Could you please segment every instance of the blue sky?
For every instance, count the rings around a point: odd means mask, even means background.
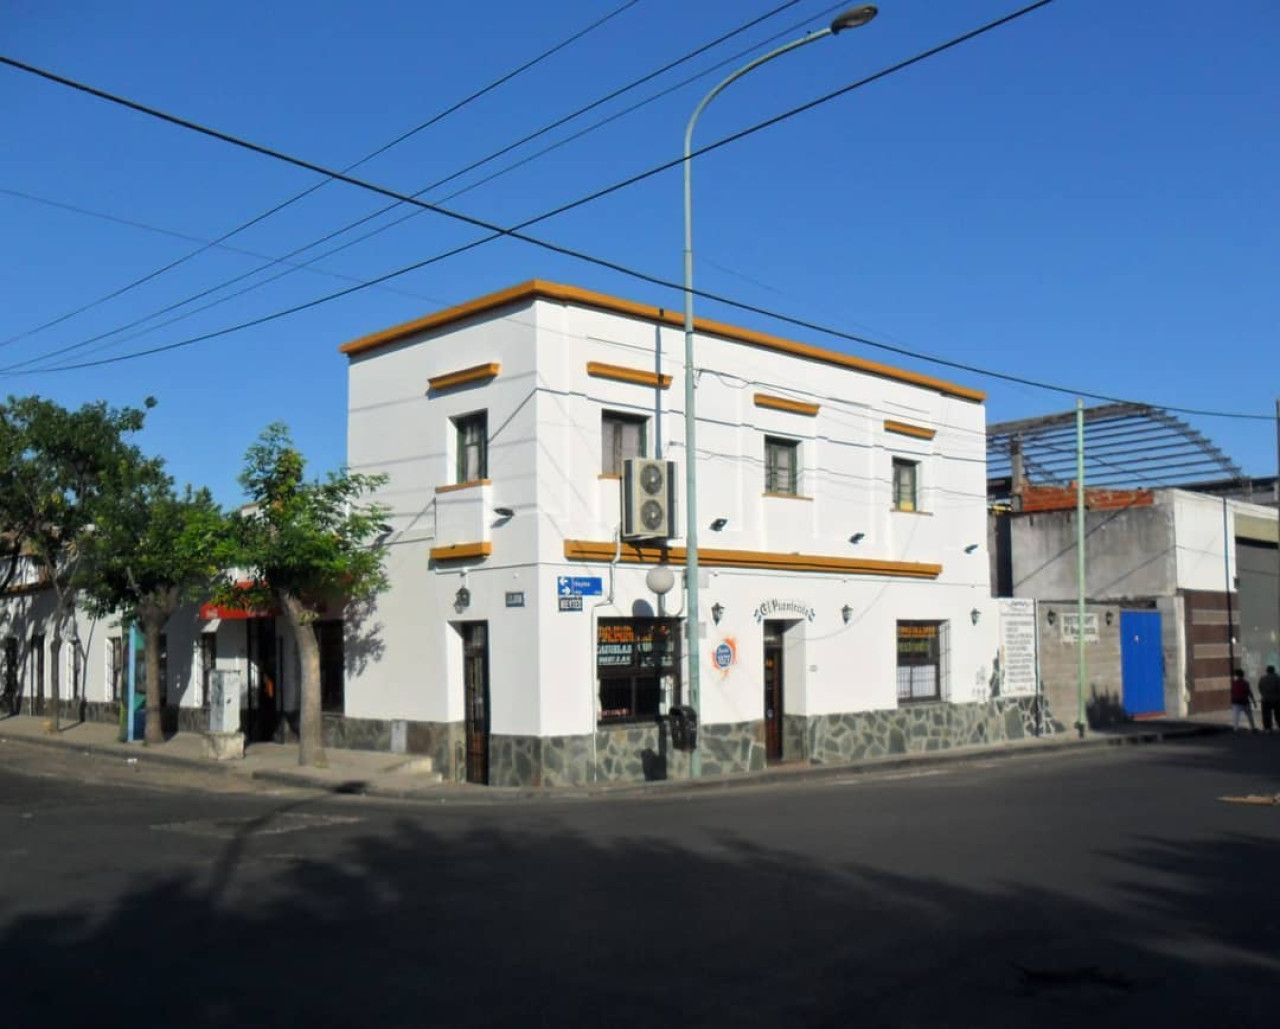
[[[1271,416],[1280,387],[1276,340],[1280,316],[1280,134],[1276,130],[1280,6],[1272,1],[1058,0],[1018,21],[706,156],[695,165],[697,286],[706,290],[921,352],[1069,387],[1163,405]],[[83,343],[262,265],[264,258],[215,248],[136,289],[35,334],[29,331],[185,255],[210,240],[317,182],[314,176],[1,66],[0,73],[0,337],[0,390],[49,396],[62,402],[159,400],[141,442],[175,473],[234,504],[242,452],[269,421],[286,421],[317,473],[341,465],[345,450],[345,340],[535,276],[678,308],[679,293],[506,239],[277,322],[161,354],[82,370],[36,372],[54,362],[112,357],[210,332],[321,296],[474,239],[478,231],[425,212],[315,265],[141,336],[126,338],[189,307],[51,358],[50,351]],[[0,53],[325,165],[344,167],[624,4],[624,0],[409,4],[390,2],[61,2],[8,0]],[[776,7],[784,0],[639,0],[575,43],[353,173],[409,194]],[[510,225],[678,156],[687,114],[716,79],[763,47],[829,21],[830,3],[800,0],[752,29],[536,142],[426,195],[433,201],[699,71],[706,75],[546,155],[447,201],[448,207]],[[885,0],[874,23],[787,56],[734,85],[701,118],[697,142],[707,143],[822,95],[1018,8],[1018,0]],[[681,275],[681,181],[675,168],[536,227],[535,234],[675,282]],[[281,256],[384,206],[384,198],[333,182],[226,244],[266,257]],[[698,313],[925,371],[989,391],[990,422],[1070,409],[1074,398],[892,356],[703,301]],[[1275,423],[1191,416],[1189,420],[1253,475],[1275,473]],[[51,206],[32,197],[146,225],[145,229]]]

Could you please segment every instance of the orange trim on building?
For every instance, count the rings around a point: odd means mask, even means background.
[[[883,424],[885,431],[931,441],[936,435],[936,430],[893,420],[886,419]]]
[[[480,479],[462,483],[446,485],[436,487],[434,492],[437,494],[447,493],[474,488],[491,485],[491,479]]]
[[[428,381],[429,391],[437,392],[465,384],[495,378],[500,372],[500,364],[496,362],[491,362],[432,377]]]
[[[430,559],[436,562],[477,558],[486,558],[491,555],[493,547],[491,542],[471,542],[433,548],[429,552]]]
[[[664,374],[660,376],[653,372],[598,362],[588,362],[586,368],[589,376],[608,379],[652,387],[669,388],[672,381],[672,376]]]
[[[749,551],[699,548],[699,564],[712,567],[754,568],[786,571],[876,575],[920,579],[935,579],[941,574],[942,565],[938,564]],[[635,544],[624,541],[621,545],[621,562],[635,564],[685,564],[686,548]],[[564,540],[565,559],[608,562],[615,558],[615,543],[608,541]]]
[[[816,416],[820,410],[819,405],[761,393],[756,393],[753,398],[755,406],[765,408],[810,416]]]
[[[339,347],[340,352],[352,356],[401,341],[411,336],[441,328],[465,319],[509,305],[543,299],[575,304],[678,327],[683,327],[683,316],[677,312],[571,286],[535,279],[351,341]],[[923,374],[907,371],[872,361],[708,319],[696,319],[695,330],[701,333],[934,390],[942,394],[974,402],[984,402],[986,393]]]

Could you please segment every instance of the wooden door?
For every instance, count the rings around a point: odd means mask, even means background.
[[[466,781],[474,783],[487,784],[489,779],[489,735],[490,725],[487,622],[473,622],[462,625],[464,657],[464,681],[466,720]]]
[[[780,627],[772,627],[766,621],[764,637],[764,697],[766,760],[779,762],[783,756],[783,657],[782,634]]]

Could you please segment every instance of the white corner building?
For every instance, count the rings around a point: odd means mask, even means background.
[[[673,740],[671,710],[686,705],[690,661],[700,664],[699,742],[703,775],[742,772],[785,761],[827,762],[1009,739],[1051,723],[1034,697],[995,697],[998,619],[987,570],[984,395],[968,387],[730,325],[699,320],[696,339],[700,622],[695,634],[684,623],[684,381],[682,320],[678,313],[568,286],[533,281],[344,344],[349,364],[348,458],[351,470],[390,477],[376,498],[393,511],[385,544],[390,586],[359,619],[348,616],[343,720],[353,736],[388,737],[396,748],[431,755],[447,778],[496,784],[556,786],[689,775],[689,752]],[[623,497],[628,459],[657,459],[658,507],[633,512]],[[675,588],[660,596],[651,569],[669,566]],[[659,533],[642,539],[648,515]]]

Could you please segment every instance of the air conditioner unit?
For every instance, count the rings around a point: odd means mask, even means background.
[[[676,490],[676,464],[670,461],[635,458],[623,461],[622,490],[622,536],[626,539],[649,538],[670,538],[677,535]]]

